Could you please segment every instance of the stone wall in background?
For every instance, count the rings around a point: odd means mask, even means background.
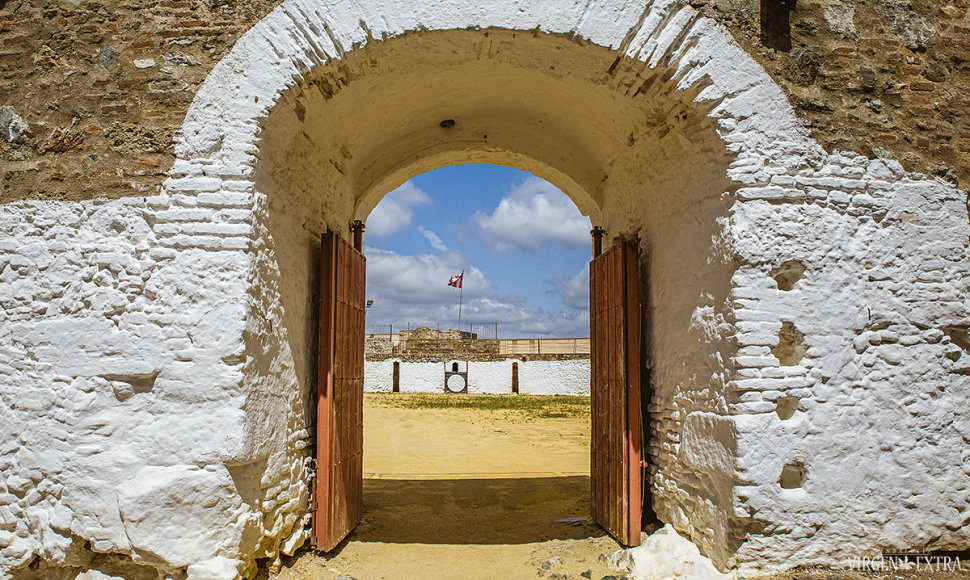
[[[403,331],[399,335],[375,334],[365,335],[365,358],[370,361],[379,361],[391,359],[419,362],[445,362],[453,360],[472,361],[500,361],[512,358],[523,360],[569,360],[590,358],[589,338],[569,339],[498,339],[478,338],[476,334],[454,331],[440,331],[422,327],[413,330]]]
[[[391,356],[408,360],[441,361],[455,359],[464,360],[494,358],[499,357],[499,341],[495,339],[479,339],[475,334],[457,331],[442,331],[423,327],[410,330],[401,330],[396,343],[391,336],[383,335],[368,337],[365,341],[365,356],[369,361]]]

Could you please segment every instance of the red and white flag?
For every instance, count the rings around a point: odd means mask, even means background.
[[[461,289],[463,280],[463,273],[450,277],[448,284],[449,286]]]

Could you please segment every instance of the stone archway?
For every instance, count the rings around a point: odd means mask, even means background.
[[[639,236],[650,279],[654,398],[650,405],[651,491],[656,514],[688,536],[722,568],[785,568],[800,564],[834,564],[849,556],[876,556],[885,548],[963,549],[970,539],[965,492],[968,486],[966,394],[970,377],[966,332],[970,325],[970,232],[965,195],[939,180],[906,173],[894,162],[824,151],[811,140],[778,87],[721,28],[678,0],[584,2],[498,0],[485,4],[454,0],[414,2],[286,0],[239,41],[199,89],[176,142],[178,159],[159,195],[106,202],[13,205],[0,212],[5,244],[31,243],[32,256],[85,264],[92,261],[108,287],[88,304],[72,298],[42,311],[19,305],[0,331],[10,349],[1,371],[44,397],[82,401],[45,416],[40,396],[5,414],[5,422],[40,435],[24,449],[36,459],[54,448],[62,459],[57,486],[43,491],[23,475],[11,480],[36,514],[17,536],[10,567],[25,567],[35,556],[55,560],[88,543],[94,552],[129,556],[135,564],[215,578],[251,573],[255,559],[294,551],[306,538],[310,436],[308,414],[312,369],[313,266],[318,234],[328,227],[347,236],[350,221],[363,218],[383,194],[415,173],[449,163],[490,161],[530,170],[558,185],[613,238]],[[27,259],[18,261],[17,293],[51,297],[70,285]],[[54,224],[70,224],[54,244],[44,238]],[[61,423],[87,429],[67,433]]]
[[[322,13],[308,3],[287,2],[246,35],[209,78],[187,115],[168,192],[188,191],[201,180],[210,188],[251,194],[255,210],[251,310],[247,348],[255,392],[291,393],[289,402],[276,401],[278,422],[252,421],[246,436],[265,443],[260,452],[293,463],[277,442],[280,432],[295,431],[311,384],[313,255],[316,236],[328,227],[345,234],[351,220],[364,218],[384,194],[415,174],[450,163],[491,162],[529,170],[559,186],[612,237],[639,236],[652,273],[655,400],[652,492],[657,513],[686,532],[722,566],[729,566],[744,522],[734,523],[734,424],[727,415],[728,363],[737,352],[727,327],[732,279],[737,266],[727,225],[737,189],[747,184],[749,197],[770,180],[765,165],[805,169],[820,160],[823,152],[807,138],[777,87],[716,25],[676,2],[658,2],[636,9],[621,3],[572,12],[560,6],[495,5],[484,8],[449,3],[432,8],[396,7],[392,17],[380,6],[354,8],[352,19],[341,5]],[[704,428],[692,432],[697,447],[711,446],[726,464],[685,463],[675,450],[683,434],[683,415],[706,412]],[[250,416],[269,411],[266,400],[250,395]],[[269,375],[259,370],[292,365],[291,373]],[[270,538],[285,530],[265,530]],[[692,482],[708,480],[705,490]]]
[[[721,567],[793,562],[787,556],[808,545],[825,546],[834,536],[803,534],[793,542],[773,540],[782,549],[765,548],[763,530],[823,506],[808,507],[777,489],[791,465],[805,466],[808,447],[791,423],[790,407],[801,408],[801,418],[817,403],[812,387],[830,381],[842,347],[801,349],[798,361],[771,350],[802,333],[796,326],[826,326],[831,313],[792,304],[784,288],[777,295],[762,289],[782,263],[824,264],[831,244],[844,248],[848,238],[915,235],[892,230],[880,235],[864,224],[901,212],[908,202],[894,193],[899,167],[854,156],[828,156],[810,139],[776,85],[719,27],[677,1],[652,1],[642,8],[618,1],[592,5],[501,2],[484,7],[455,2],[395,5],[393,12],[381,3],[330,6],[324,11],[310,3],[289,0],[252,30],[210,76],[186,118],[170,192],[188,189],[203,176],[208,187],[249,193],[254,204],[253,306],[249,327],[276,330],[248,336],[252,367],[274,368],[266,343],[291,345],[276,354],[294,360],[294,376],[268,381],[276,392],[307,392],[305,319],[309,308],[311,238],[326,226],[345,233],[351,219],[363,219],[384,193],[416,173],[449,163],[490,161],[530,170],[558,185],[612,237],[639,234],[651,274],[654,400],[651,404],[651,489],[655,512],[690,537]],[[300,425],[280,421],[274,433],[266,423],[252,422],[246,437],[267,442]],[[932,189],[959,218],[960,198],[936,182]],[[823,296],[831,274],[819,274],[813,288]],[[838,335],[848,338],[864,331],[852,323]],[[809,239],[807,251],[790,242]],[[826,219],[825,234],[813,226]],[[946,316],[964,317],[958,307]],[[284,532],[266,529],[266,538]]]

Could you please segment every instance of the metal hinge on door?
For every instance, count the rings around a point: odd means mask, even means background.
[[[308,465],[309,475],[308,482],[310,494],[310,506],[311,512],[315,513],[319,508],[319,500],[316,488],[316,482],[318,478],[318,463],[315,457],[311,457]]]

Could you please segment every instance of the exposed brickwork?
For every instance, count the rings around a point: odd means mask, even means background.
[[[887,155],[901,162],[907,170],[933,174],[965,188],[970,186],[970,24],[967,0],[917,0],[910,3],[893,0],[799,0],[796,9],[790,13],[791,51],[769,49],[762,38],[761,6],[770,0],[712,0],[691,2],[704,13],[727,26],[737,41],[760,63],[788,95],[799,116],[804,119],[815,137],[829,152],[839,150],[859,152],[869,157]],[[920,20],[936,31],[917,49],[909,48],[895,26],[894,13],[910,17],[901,24],[910,29],[918,27]]]
[[[155,193],[174,160],[173,139],[198,88],[212,68],[250,26],[279,3],[275,0],[224,1],[141,0],[73,3],[36,0],[0,1],[0,107],[9,106],[30,128],[19,140],[0,137],[0,203],[23,199],[88,199],[102,196],[112,198]]]

